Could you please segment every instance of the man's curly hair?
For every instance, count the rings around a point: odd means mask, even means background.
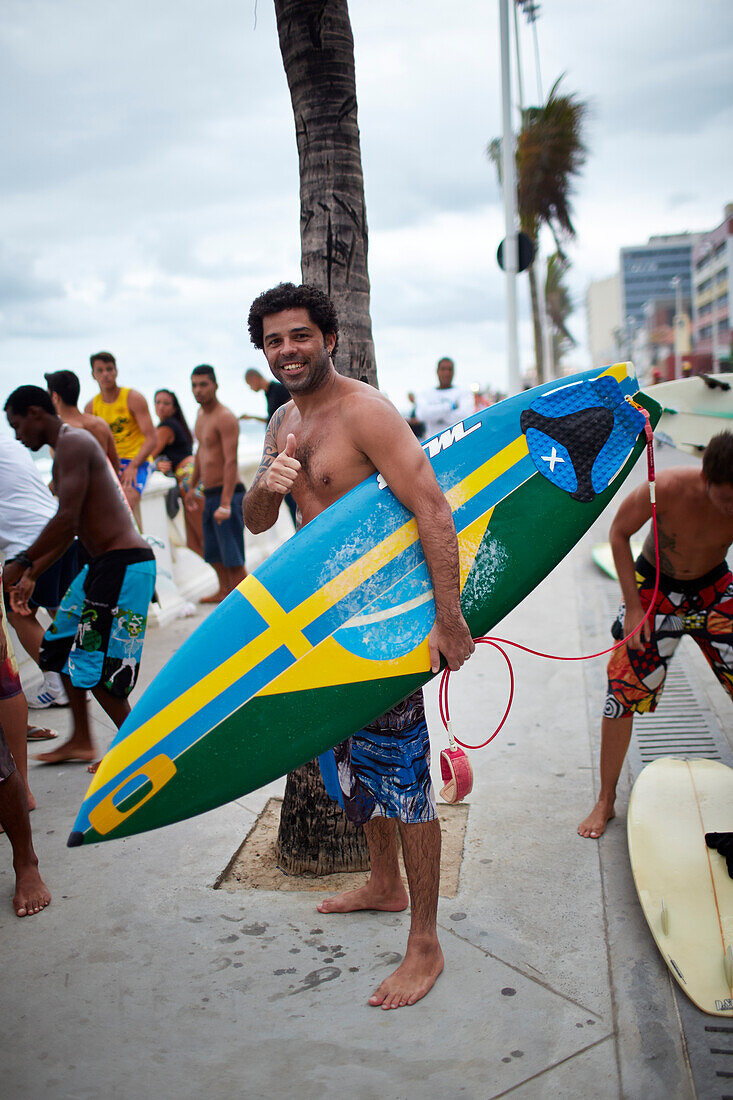
[[[733,486],[733,433],[729,431],[723,431],[713,436],[705,448],[702,461],[702,471],[705,478],[710,484],[717,485],[725,484]]]
[[[248,325],[251,341],[256,348],[263,350],[263,317],[289,309],[305,308],[310,319],[321,331],[323,335],[332,334],[337,338],[331,355],[335,355],[338,345],[338,319],[335,307],[329,296],[315,286],[306,284],[281,283],[258,296],[252,304],[248,318]]]

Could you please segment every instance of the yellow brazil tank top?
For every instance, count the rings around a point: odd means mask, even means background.
[[[118,454],[121,459],[131,459],[135,457],[145,441],[145,437],[128,405],[129,387],[121,387],[115,401],[111,403],[104,402],[100,393],[93,397],[93,413],[103,419],[108,423],[113,434]]]

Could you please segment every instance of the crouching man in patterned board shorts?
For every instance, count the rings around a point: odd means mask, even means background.
[[[703,453],[702,468],[675,467],[657,475],[656,497],[660,563],[659,588],[654,609],[640,631],[623,647],[613,652],[608,665],[608,688],[602,723],[599,799],[588,817],[577,827],[580,836],[597,840],[613,817],[616,787],[630,740],[634,713],[654,712],[662,694],[668,665],[684,633],[694,639],[724,690],[733,700],[733,575],[724,559],[733,541],[733,433],[725,431],[713,437]],[[646,614],[654,594],[656,574],[654,536],[650,528],[636,564],[631,556],[630,539],[651,517],[651,504],[646,484],[633,491],[623,502],[610,528],[610,541],[624,601],[613,634],[621,639],[636,630]]]
[[[273,527],[286,494],[293,494],[304,525],[378,470],[398,499],[413,513],[433,586],[436,619],[428,639],[432,671],[438,672],[441,652],[452,670],[460,667],[475,648],[460,608],[458,549],[453,517],[426,456],[408,425],[384,395],[365,383],[338,374],[332,360],[338,344],[338,321],[332,301],[316,287],[281,284],[257,298],[249,313],[251,342],[265,353],[273,377],[287,387],[293,399],[275,412],[267,429],[262,462],[243,504],[246,525],[254,534]],[[341,913],[372,909],[396,912],[407,908],[408,896],[397,863],[396,831],[399,826],[408,879],[411,925],[403,961],[368,1000],[386,1010],[413,1004],[429,992],[443,969],[443,957],[437,936],[440,836],[429,769],[429,746],[420,691],[350,739],[324,769],[328,790],[339,798],[352,820],[364,823],[371,859],[371,876],[363,887],[320,902],[320,913]]]
[[[63,552],[77,534],[92,559],[74,579],[63,598],[56,619],[44,636],[37,659],[42,669],[60,672],[73,710],[74,728],[71,739],[54,751],[34,757],[48,765],[72,761],[88,761],[93,772],[96,753],[89,726],[86,698],[89,689],[118,729],[131,710],[127,698],[137,680],[149,605],[155,587],[155,560],[152,551],[137,530],[119,484],[99,443],[86,431],[69,427],[60,420],[46,391],[34,386],[19,386],[4,404],[7,418],[19,441],[35,452],[45,444],[54,449],[53,479],[59,501],[58,511],[31,545],[14,559],[24,570],[11,592],[12,608],[25,614],[36,577]]]

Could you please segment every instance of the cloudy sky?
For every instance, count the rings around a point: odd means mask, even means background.
[[[245,317],[253,296],[282,279],[299,281],[298,168],[291,110],[270,0],[131,0],[115,5],[79,0],[5,0],[0,28],[3,153],[0,166],[0,393],[24,381],[41,382],[43,370],[75,369],[89,398],[88,354],[103,347],[116,353],[121,381],[151,396],[158,385],[178,389],[189,412],[188,375],[203,360],[217,367],[222,398],[238,411],[261,412],[262,399],[242,385],[242,371],[260,360],[246,337]],[[380,385],[402,406],[406,391],[431,384],[438,357],[453,355],[461,382],[505,386],[504,285],[494,254],[503,234],[501,197],[484,146],[501,131],[498,12],[493,0],[397,4],[392,0],[350,0],[369,228],[373,323]],[[591,155],[576,194],[577,241],[570,249],[573,291],[578,309],[570,325],[581,343],[572,357],[580,370],[588,365],[582,298],[588,281],[616,271],[620,246],[644,242],[650,234],[711,229],[733,197],[731,134],[733,130],[733,25],[729,0],[625,0],[591,4],[584,0],[544,0],[537,29],[543,91],[564,72],[564,87],[591,102],[587,139]],[[522,20],[521,43],[526,102],[538,101],[532,32]],[[526,287],[520,286],[522,362],[531,358]]]

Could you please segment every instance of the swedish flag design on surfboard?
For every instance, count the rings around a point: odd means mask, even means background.
[[[413,518],[376,474],[343,497],[285,543],[226,599],[188,639],[149,686],[114,739],[89,788],[68,842],[72,846],[130,835],[181,820],[245,795],[334,746],[431,678],[427,637],[435,619],[432,589]],[[460,422],[423,444],[452,509],[459,542],[462,608],[474,637],[490,629],[549,573],[600,514],[642,451],[644,416],[627,398],[643,403],[655,424],[661,410],[651,398],[641,397],[629,363],[552,382],[503,401]]]

